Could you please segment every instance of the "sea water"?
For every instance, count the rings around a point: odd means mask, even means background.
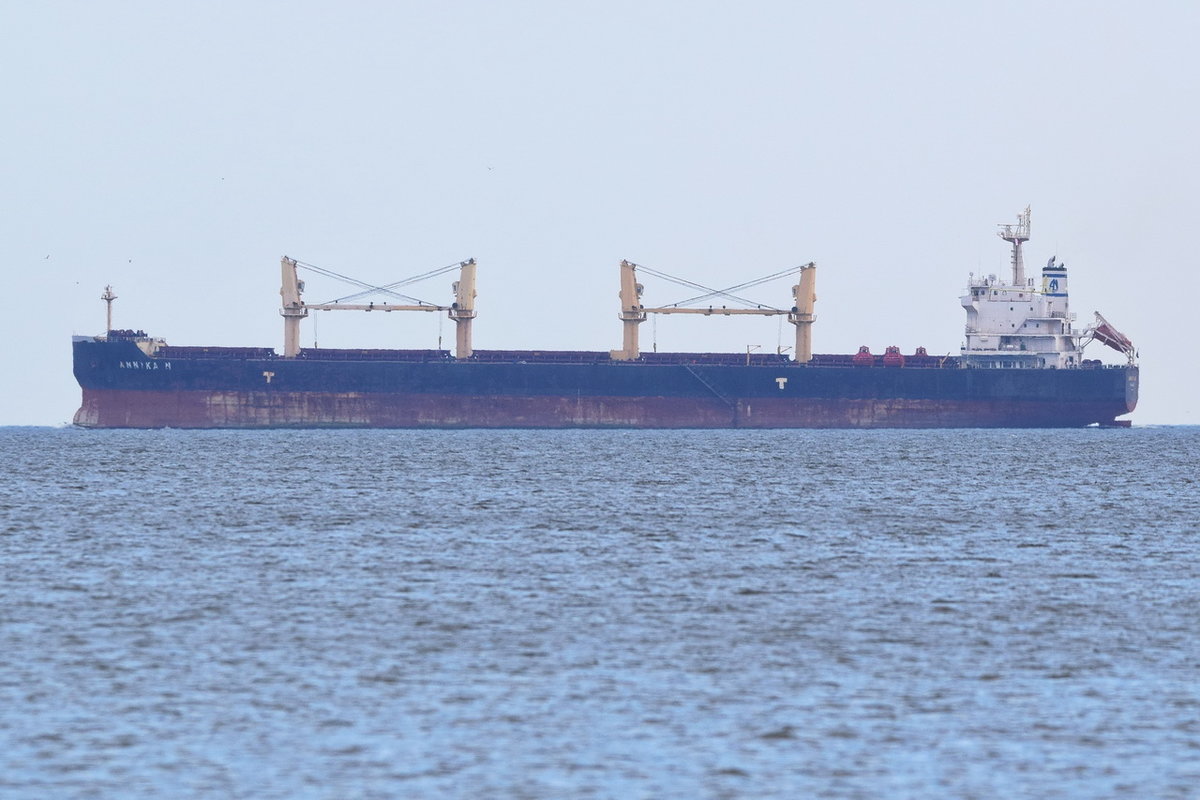
[[[74,429],[0,428],[0,798],[1183,798],[1200,796],[1200,427],[1056,431],[89,431]]]

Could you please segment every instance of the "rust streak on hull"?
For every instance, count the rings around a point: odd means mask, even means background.
[[[1065,406],[1061,401],[1000,400],[793,398],[722,399],[718,398],[472,395],[383,393],[179,390],[83,390],[83,402],[74,419],[75,425],[99,428],[282,428],[347,427],[378,428],[886,428],[1003,427],[1064,427],[1109,422],[1129,409],[1115,404],[1082,400]]]

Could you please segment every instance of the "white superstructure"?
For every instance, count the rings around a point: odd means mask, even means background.
[[[1013,278],[1011,282],[1005,282],[994,275],[970,277],[966,294],[960,300],[967,314],[962,358],[966,366],[992,368],[1072,368],[1083,363],[1083,348],[1090,330],[1077,333],[1073,326],[1075,315],[1069,309],[1066,267],[1052,256],[1043,269],[1040,279],[1025,278],[1022,246],[1030,237],[1030,210],[1027,206],[1015,225],[1002,225],[998,235],[1012,245]]]

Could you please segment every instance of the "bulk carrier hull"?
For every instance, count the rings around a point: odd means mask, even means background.
[[[1098,364],[1071,369],[990,369],[970,367],[955,358],[910,359],[906,366],[885,366],[878,357],[868,365],[851,365],[848,356],[817,356],[806,365],[782,357],[697,354],[645,354],[637,361],[614,361],[605,353],[478,353],[470,359],[454,359],[442,351],[305,351],[295,358],[282,358],[265,348],[163,348],[151,356],[130,339],[78,337],[74,343],[74,373],[84,392],[75,425],[97,428],[270,428],[351,427],[374,428],[844,428],[1067,427],[1124,424],[1116,418],[1133,410],[1138,398],[1137,366],[1104,367]]]
[[[811,262],[725,289],[714,289],[624,260],[620,261],[621,348],[607,352],[475,350],[472,343],[477,265],[473,258],[381,287],[284,256],[280,264],[284,350],[248,347],[174,347],[135,330],[112,330],[112,287],[100,297],[109,305],[106,335],[74,340],[74,373],[84,394],[76,425],[103,428],[270,428],[299,427],[448,428],[834,428],[1071,427],[1130,424],[1118,419],[1136,407],[1139,375],[1133,343],[1098,314],[1094,325],[1077,331],[1068,307],[1067,268],[1052,256],[1038,280],[1025,277],[1022,246],[1030,237],[1030,211],[1027,207],[1016,225],[1002,225],[998,235],[1012,245],[1013,281],[972,275],[960,303],[968,315],[961,357],[931,357],[923,347],[907,357],[892,345],[879,357],[863,346],[854,355],[813,355],[811,333],[814,317],[816,263]],[[312,311],[444,312],[455,325],[455,354],[445,350],[337,350],[301,348],[301,323]],[[781,316],[796,327],[793,354],[642,353],[638,327],[652,315]],[[395,289],[457,269],[451,305],[438,305],[397,293]],[[300,268],[365,289],[327,303],[306,303]],[[790,309],[752,302],[734,292],[795,274]],[[705,293],[663,306],[646,306],[640,273]],[[1084,357],[1084,346],[1097,340],[1127,356],[1127,366],[1108,366]],[[379,293],[405,302],[361,302]]]

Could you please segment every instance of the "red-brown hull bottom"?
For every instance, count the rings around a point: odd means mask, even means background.
[[[930,428],[961,427],[1075,427],[1110,422],[1126,408],[1113,409],[1110,403],[1015,400],[760,398],[727,402],[717,398],[510,396],[361,393],[174,391],[83,389],[83,402],[73,421],[78,426],[100,428],[306,428],[329,427],[394,428]]]

